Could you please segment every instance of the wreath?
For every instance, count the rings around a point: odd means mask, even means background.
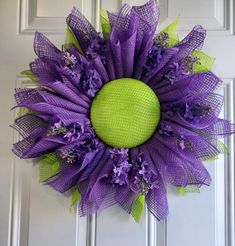
[[[155,0],[151,0],[142,6],[132,6],[124,5],[117,14],[101,10],[101,19],[102,33],[97,32],[87,19],[74,7],[67,19],[66,41],[61,50],[54,46],[43,34],[35,32],[34,49],[38,58],[30,63],[30,69],[21,73],[38,83],[37,88],[17,88],[15,94],[16,103],[20,110],[13,126],[23,138],[13,146],[13,152],[21,158],[39,158],[40,181],[60,192],[72,194],[71,206],[78,202],[80,216],[86,216],[116,204],[120,206],[128,213],[133,215],[136,221],[139,221],[145,202],[149,211],[158,219],[165,219],[168,214],[168,206],[166,185],[174,186],[181,195],[187,191],[198,192],[201,185],[210,185],[211,177],[201,161],[213,158],[227,149],[219,139],[234,133],[234,125],[219,117],[224,97],[214,92],[222,82],[219,78],[210,71],[214,61],[213,58],[201,51],[207,32],[200,26],[195,26],[184,39],[180,41],[176,32],[179,18],[162,31],[156,35],[156,29],[159,19],[159,8]]]

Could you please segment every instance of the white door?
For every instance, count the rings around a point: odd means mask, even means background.
[[[234,241],[234,138],[231,138],[226,142],[231,152],[215,161],[206,163],[213,180],[211,187],[203,187],[200,194],[188,194],[183,197],[178,196],[171,188],[168,193],[170,212],[167,222],[159,222],[146,211],[138,225],[133,219],[120,209],[115,207],[87,218],[80,218],[76,212],[69,210],[69,202],[67,198],[38,183],[38,170],[36,165],[30,161],[22,161],[11,154],[11,145],[19,137],[8,127],[14,121],[14,113],[8,110],[14,105],[13,96],[14,87],[28,87],[35,86],[19,73],[26,68],[28,64],[34,57],[32,44],[35,30],[45,33],[58,47],[62,44],[65,34],[65,19],[73,5],[79,8],[93,23],[98,29],[99,25],[99,11],[100,7],[116,12],[125,3],[137,5],[147,2],[143,0],[0,0],[0,124],[0,246],[110,246],[130,245],[145,246],[235,246]],[[234,0],[160,0],[161,12],[161,20],[160,29],[168,24],[180,13],[181,17],[180,32],[182,36],[196,24],[201,24],[209,31],[204,51],[217,58],[214,70],[224,81],[224,85],[219,91],[225,95],[224,116],[235,122],[234,111],[235,50]]]

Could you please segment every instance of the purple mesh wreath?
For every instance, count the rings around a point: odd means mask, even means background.
[[[29,76],[38,82],[38,87],[34,89],[16,89],[15,97],[18,106],[29,110],[16,119],[13,126],[23,138],[13,146],[14,153],[21,158],[34,158],[39,157],[42,162],[42,181],[62,193],[76,189],[77,195],[76,202],[80,196],[79,211],[81,216],[86,216],[118,203],[126,212],[135,214],[134,209],[138,209],[136,202],[145,200],[149,211],[158,219],[167,218],[168,210],[166,184],[182,188],[193,187],[198,188],[204,185],[210,185],[211,177],[201,161],[217,156],[225,150],[219,139],[234,133],[234,125],[219,117],[224,97],[214,92],[222,82],[203,64],[204,60],[200,51],[207,33],[201,26],[196,26],[181,42],[172,34],[174,23],[162,32],[155,34],[159,18],[159,9],[155,0],[150,0],[146,5],[132,7],[124,5],[119,13],[108,13],[103,19],[103,35],[97,32],[84,16],[75,7],[67,19],[68,29],[75,41],[64,45],[62,51],[55,47],[43,34],[35,32],[34,49],[38,58],[30,64]],[[121,78],[132,78],[143,82],[155,92],[160,102],[161,118],[153,135],[144,143],[133,148],[123,148],[111,147],[99,138],[90,120],[90,107],[93,99],[103,86],[112,81]]]

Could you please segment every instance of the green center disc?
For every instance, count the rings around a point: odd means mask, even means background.
[[[121,79],[114,80],[104,85],[102,89],[98,93],[94,99],[91,106],[91,123],[97,135],[102,141],[111,146],[121,148],[133,148],[145,142],[152,136],[155,131],[160,119],[160,105],[157,97],[150,87],[148,87],[144,82],[129,78],[123,78]]]

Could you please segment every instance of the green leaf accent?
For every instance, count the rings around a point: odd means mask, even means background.
[[[33,74],[31,70],[25,70],[20,73],[20,74],[27,77],[31,80],[35,82],[39,82],[39,81],[34,73]]]
[[[180,16],[178,16],[172,23],[163,30],[162,29],[161,33],[167,33],[169,37],[169,47],[172,47],[178,44],[179,42],[179,38],[177,33],[178,23],[179,25]]]
[[[176,189],[177,193],[181,196],[184,196],[187,192],[196,193],[200,193],[200,190],[197,186],[193,185],[189,185],[191,186],[181,187],[176,187]]]
[[[106,39],[108,37],[110,32],[111,32],[111,27],[107,11],[103,9],[100,9],[100,19],[102,30],[103,35]]]
[[[145,202],[145,196],[141,194],[138,194],[134,203],[132,209],[131,213],[137,223],[139,223],[141,216],[144,210]]]
[[[82,54],[84,54],[82,49],[79,43],[79,42],[76,37],[72,31],[69,26],[67,26],[66,33],[65,45],[75,45],[75,46],[79,51]]]
[[[50,178],[54,176],[60,172],[60,167],[59,162],[55,154],[56,153],[51,153],[44,155],[40,158],[39,165],[39,173],[40,171],[39,178],[39,182],[44,182]]]
[[[215,58],[210,56],[199,50],[196,50],[192,52],[192,55],[196,57],[198,59],[194,66],[193,72],[196,73],[205,72],[210,71],[214,63],[215,59]]]
[[[72,209],[76,203],[80,201],[81,196],[77,188],[75,186],[71,188],[71,196],[70,205],[70,209]]]

